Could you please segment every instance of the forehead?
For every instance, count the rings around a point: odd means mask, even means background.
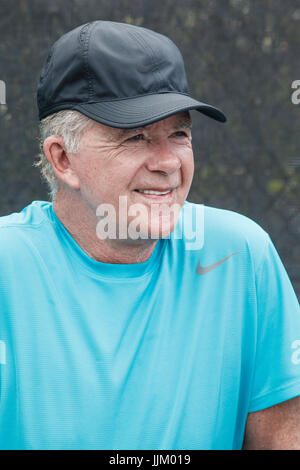
[[[189,111],[184,111],[186,112],[182,112],[148,125],[131,129],[125,129],[113,128],[99,123],[95,123],[97,127],[101,128],[101,134],[110,139],[115,140],[120,140],[128,135],[138,132],[148,131],[149,133],[157,131],[161,129],[167,129],[190,128],[190,130],[192,126],[192,122]]]

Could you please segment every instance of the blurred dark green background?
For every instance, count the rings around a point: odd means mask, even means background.
[[[176,43],[184,56],[191,94],[196,98],[220,107],[228,116],[228,122],[224,126],[193,111],[193,138],[196,168],[194,180],[188,200],[239,212],[258,222],[270,235],[285,265],[298,297],[300,293],[300,180],[300,106],[292,103],[292,82],[300,79],[299,47],[300,43],[300,3],[295,0],[127,0],[20,0],[14,1],[0,0],[0,79],[6,83],[6,106],[0,104],[0,166],[1,174],[0,197],[0,215],[20,210],[33,200],[49,199],[46,185],[41,181],[38,169],[32,166],[38,155],[38,122],[35,92],[40,70],[50,45],[63,33],[85,22],[98,19],[120,21],[144,26],[167,35]]]

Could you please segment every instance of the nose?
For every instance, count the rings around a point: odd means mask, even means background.
[[[167,174],[171,174],[175,172],[181,168],[181,161],[177,154],[170,148],[170,144],[167,142],[160,142],[155,145],[152,145],[151,153],[146,161],[146,165],[149,171],[156,171],[161,172]]]

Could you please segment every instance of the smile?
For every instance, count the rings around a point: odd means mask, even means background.
[[[173,200],[173,196],[174,194],[175,188],[171,188],[166,190],[150,189],[137,189],[133,191],[137,193],[145,200],[160,201],[169,202]]]
[[[135,190],[138,192],[145,194],[147,194],[162,195],[170,193],[172,190],[171,188],[170,190],[164,191],[147,190]]]

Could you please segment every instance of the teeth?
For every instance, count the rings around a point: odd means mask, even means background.
[[[151,190],[136,190],[139,192],[147,194],[152,194],[159,195],[166,194],[172,191],[170,190],[168,190],[164,192],[157,191]]]

